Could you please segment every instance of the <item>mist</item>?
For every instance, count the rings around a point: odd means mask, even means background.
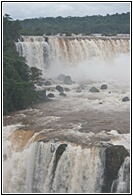
[[[102,60],[96,57],[91,59],[87,61],[87,60],[83,62],[78,63],[76,66],[69,66],[71,65],[64,66],[63,63],[55,64],[54,63],[47,69],[45,73],[45,77],[56,78],[60,74],[70,75],[71,76],[73,80],[84,80],[103,81],[116,80],[126,82],[130,82],[130,55],[128,54],[119,54],[121,55],[117,55],[115,58],[108,60]]]

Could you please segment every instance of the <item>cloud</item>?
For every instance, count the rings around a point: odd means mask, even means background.
[[[102,3],[94,2],[96,3],[84,2],[86,3],[78,2],[70,2],[72,3],[62,2],[36,2],[3,2],[3,15],[6,13],[10,15],[13,19],[22,19],[29,18],[48,17],[52,17],[63,16],[61,17],[73,16],[98,15],[98,14],[102,15],[119,13],[128,12],[130,11],[130,3],[121,3],[123,2],[117,3],[109,3],[111,2],[106,3]]]

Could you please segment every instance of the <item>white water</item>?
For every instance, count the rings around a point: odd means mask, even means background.
[[[111,192],[118,192],[116,193],[125,192],[129,192],[131,184],[130,186],[130,158],[128,157],[126,157],[120,169],[119,168],[118,178],[119,179],[115,180],[114,181],[111,188],[112,189]]]
[[[130,152],[130,136],[128,127],[124,126],[125,132],[120,134],[115,130],[105,131],[102,127],[102,122],[109,123],[114,120],[114,129],[119,123],[118,128],[123,130],[123,126],[126,116],[122,119],[117,116],[118,119],[109,119],[108,114],[118,112],[121,116],[130,110],[130,102],[121,102],[122,98],[126,96],[130,96],[130,44],[129,40],[123,39],[72,39],[49,37],[48,42],[45,41],[45,38],[32,36],[33,37],[23,37],[23,42],[17,42],[16,45],[20,55],[25,57],[29,66],[35,66],[43,71],[45,77],[57,77],[60,73],[69,74],[76,83],[70,86],[62,85],[70,88],[70,92],[67,93],[67,97],[60,97],[57,91],[54,92],[56,96],[53,102],[42,104],[40,108],[21,111],[7,118],[20,122],[26,122],[25,127],[27,131],[20,130],[16,135],[16,131],[21,125],[6,126],[3,130],[3,155],[5,155],[3,169],[3,192],[6,193],[101,193],[102,188],[104,181],[105,157],[104,151],[109,144],[122,145]],[[122,193],[129,192],[130,175],[129,168],[129,158],[127,157],[124,162],[119,171],[118,179],[112,183],[111,192]],[[59,160],[57,166],[55,166],[56,149],[62,143],[69,144]],[[99,89],[102,83],[107,83],[109,89],[105,91],[100,90],[100,93],[90,93],[89,90],[93,85]],[[30,123],[34,127],[34,132],[39,126],[43,127],[41,131],[28,135],[30,131],[27,127]],[[85,84],[85,90],[78,94],[76,90],[80,83]],[[36,139],[40,134],[42,139],[49,137],[50,141],[46,143],[40,142]],[[91,131],[94,125],[100,127],[100,131]],[[81,131],[85,123],[88,127],[86,132]],[[55,88],[59,81],[55,81],[52,87]],[[92,112],[96,113],[92,119],[89,115]],[[101,112],[101,116],[97,117],[96,112]],[[103,104],[98,104],[101,100]],[[102,119],[104,115],[105,113],[105,119]],[[74,119],[71,115],[75,115]],[[57,138],[57,142],[53,141]],[[91,126],[89,123],[92,121]]]
[[[56,150],[60,143],[48,143],[38,142],[40,143],[33,142],[29,147],[25,147],[23,151],[18,151],[14,148],[10,149],[6,149],[7,158],[4,162],[3,178],[4,185],[3,189],[5,193],[34,193],[67,192],[71,193],[78,192],[101,192],[101,186],[103,182],[103,174],[104,156],[104,149],[93,147],[89,149],[83,149],[79,146],[73,146],[69,143],[66,150],[61,157],[56,168],[55,173],[53,173],[55,165],[55,154]],[[11,140],[7,137],[8,133],[13,132],[12,126],[4,127],[4,135],[5,133],[4,142]],[[53,145],[55,150],[51,150]],[[89,182],[91,178],[91,183]]]
[[[62,143],[58,142],[55,143],[52,139],[49,143],[38,142],[34,142],[34,139],[37,135],[37,133],[34,134],[29,141],[29,145],[26,144],[22,150],[18,148],[19,144],[12,143],[11,136],[16,129],[22,125],[17,125],[15,126],[10,126],[4,127],[4,144],[10,143],[10,148],[7,148],[7,145],[4,145],[3,151],[7,156],[4,161],[3,174],[3,192],[6,193],[101,193],[102,188],[104,181],[105,158],[105,154],[104,154],[106,147],[110,143],[114,144],[118,141],[120,145],[125,145],[128,150],[131,146],[126,144],[129,143],[129,137],[125,139],[125,134],[119,134],[115,131],[107,132],[109,133],[103,131],[97,134],[91,133],[81,133],[77,130],[81,128],[79,127],[68,131],[64,130],[64,135],[73,135],[81,140],[91,142],[92,138],[95,139],[95,146],[82,148],[80,145],[76,145],[68,142],[64,142],[68,145],[65,150],[58,162],[57,166],[55,166],[55,156],[57,147]],[[119,176],[117,180],[111,185],[117,184],[117,189],[112,188],[113,192],[121,193],[129,191],[129,179],[130,175],[129,168],[130,159],[127,157],[124,162],[119,171]],[[105,138],[111,139],[107,142],[101,140]],[[46,130],[40,132],[43,132],[46,134]],[[123,138],[122,142],[120,138]],[[100,143],[102,144],[100,148]]]
[[[104,39],[90,38],[63,38],[51,37],[53,36],[48,37],[48,42],[45,41],[45,38],[41,37],[29,36],[23,36],[23,41],[16,42],[16,48],[20,55],[25,57],[29,66],[34,66],[42,70],[45,77],[57,77],[61,73],[69,74],[75,79],[83,78],[90,79],[95,79],[93,80],[99,79],[118,78],[118,75],[122,79],[126,78],[126,79],[130,77],[130,60],[129,56],[130,48],[130,40],[126,39],[119,39],[113,38],[115,39],[108,38]],[[125,71],[127,73],[125,76]]]

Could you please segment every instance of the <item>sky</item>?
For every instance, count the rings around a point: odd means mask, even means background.
[[[101,15],[105,16],[107,14],[112,14],[119,13],[119,14],[123,13],[130,12],[130,3],[128,2],[101,2],[69,2],[48,2],[33,2],[35,1],[29,2],[8,2],[4,1],[2,2],[3,8],[2,7],[3,12],[3,16],[5,13],[10,15],[15,21],[17,19],[22,20],[27,18],[52,17],[56,17],[60,16],[64,17],[73,16],[78,16],[80,17],[88,15],[88,16],[95,15]]]

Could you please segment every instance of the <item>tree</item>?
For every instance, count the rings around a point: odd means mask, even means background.
[[[3,113],[4,115],[11,111],[19,110],[25,108],[34,102],[35,102],[35,96],[36,94],[34,86],[35,81],[36,81],[40,78],[41,72],[41,71],[36,68],[31,68],[30,70],[29,66],[24,62],[26,62],[24,58],[19,56],[18,52],[16,50],[14,42],[18,39],[19,35],[19,31],[21,28],[20,23],[21,22],[17,21],[14,22],[8,14],[5,14],[5,15],[3,19]]]
[[[66,33],[70,34],[74,33],[75,34],[80,34],[78,33],[86,34],[88,31],[90,34],[95,33],[103,33],[107,32],[107,33],[111,34],[116,31],[119,33],[130,33],[130,13],[129,12],[125,13],[119,14],[118,13],[111,15],[107,14],[106,16],[98,15],[91,16],[77,17],[69,17],[64,18],[60,16],[59,16],[55,18],[51,17],[41,18],[37,18],[27,19],[20,21],[21,24],[23,28],[21,31],[21,34],[26,35],[43,35],[44,33],[48,35],[62,33],[62,31],[65,35]],[[126,30],[125,28],[126,25]]]
[[[42,72],[41,70],[35,67],[31,67],[30,70],[30,82],[33,84],[37,83],[41,78]]]

